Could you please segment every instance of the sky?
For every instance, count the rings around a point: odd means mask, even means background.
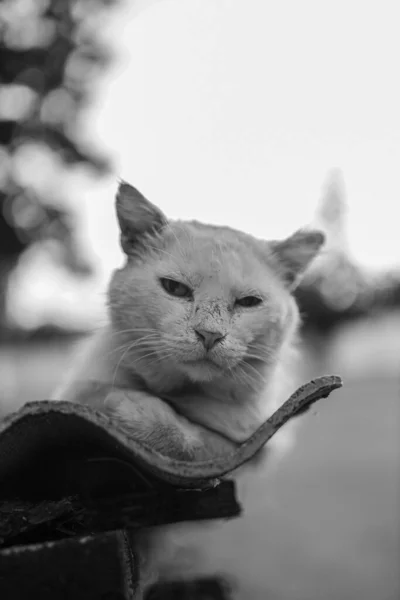
[[[341,169],[344,180],[348,207],[347,230],[351,255],[362,266],[375,271],[400,265],[399,220],[400,190],[400,38],[398,31],[400,8],[399,1],[339,0],[248,0],[125,0],[122,8],[107,18],[98,32],[114,50],[115,62],[93,92],[94,101],[81,122],[81,135],[108,152],[115,164],[115,173],[106,180],[74,176],[65,181],[64,191],[80,216],[81,240],[98,264],[100,285],[105,285],[111,270],[122,262],[114,209],[116,177],[122,177],[139,189],[170,218],[190,218],[236,227],[262,238],[280,238],[312,222],[330,169]],[[37,319],[41,309],[55,310],[59,299],[76,317],[77,305],[82,307],[82,319],[87,322],[85,307],[92,288],[61,275],[50,267],[42,272],[40,284],[37,270],[20,278],[31,294],[19,293],[20,308],[14,310],[27,319]],[[95,291],[99,307],[104,301]]]
[[[342,169],[349,206],[348,223],[350,250],[358,262],[373,269],[400,264],[400,248],[397,217],[400,198],[400,82],[399,73],[400,39],[398,32],[400,9],[399,2],[282,0],[278,3],[267,0],[158,0],[130,3],[108,26],[106,34],[117,51],[118,61],[104,82],[93,110],[89,135],[113,154],[118,174],[132,183],[171,217],[191,218],[238,227],[261,237],[280,237],[311,221],[330,169]]]

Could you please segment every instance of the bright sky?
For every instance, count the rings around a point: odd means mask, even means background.
[[[281,237],[312,220],[328,172],[335,167],[342,169],[349,205],[348,230],[353,257],[370,269],[400,265],[399,219],[400,191],[400,3],[396,0],[301,0],[139,0],[126,2],[126,8],[107,21],[105,36],[115,48],[118,60],[94,95],[97,100],[84,127],[91,141],[97,142],[114,157],[119,175],[135,185],[170,217],[191,218],[238,227],[260,237]],[[68,191],[83,214],[83,237],[95,251],[104,267],[104,280],[121,259],[113,203],[116,180],[92,182],[85,188],[78,178]],[[65,297],[70,293],[70,282],[65,283]]]
[[[400,5],[398,1],[338,0],[332,1],[262,0],[155,0],[132,3],[109,26],[108,35],[122,58],[105,82],[95,112],[94,132],[97,139],[113,152],[120,174],[135,185],[171,217],[187,217],[239,227],[258,236],[280,236],[311,220],[329,169],[337,166],[343,170],[349,206],[350,246],[357,260],[372,267],[400,264],[398,209],[400,201]]]

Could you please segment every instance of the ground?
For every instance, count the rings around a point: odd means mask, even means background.
[[[396,600],[400,595],[399,559],[400,555],[400,514],[398,509],[400,492],[400,357],[400,352],[393,357],[400,331],[399,322],[395,319],[382,338],[377,334],[384,329],[382,323],[374,325],[375,331],[366,336],[367,324],[360,332],[346,330],[324,356],[315,357],[305,363],[304,380],[325,373],[342,374],[346,386],[318,404],[302,419],[296,449],[282,461],[279,468],[267,477],[261,474],[254,480],[245,482],[240,488],[240,498],[245,507],[245,516],[232,522],[195,529],[183,526],[182,538],[200,549],[199,562],[202,571],[214,570],[233,576],[237,583],[236,598],[246,600]],[[4,391],[0,406],[0,412],[6,412],[27,400],[46,399],[71,356],[71,343],[0,348],[0,375]],[[368,350],[368,340],[373,341],[373,347]]]

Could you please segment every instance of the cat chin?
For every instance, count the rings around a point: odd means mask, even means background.
[[[218,366],[210,361],[201,360],[197,361],[181,363],[180,368],[184,373],[192,382],[196,383],[209,382],[223,376],[224,372],[223,369]]]

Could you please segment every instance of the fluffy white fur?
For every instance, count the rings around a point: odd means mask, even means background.
[[[117,414],[126,428],[130,428],[147,443],[168,454],[184,456],[201,458],[243,441],[293,392],[292,378],[294,350],[300,315],[291,292],[323,243],[323,234],[313,231],[300,231],[282,242],[259,240],[240,231],[193,222],[170,221],[134,188],[125,183],[120,183],[116,204],[121,233],[121,244],[127,258],[125,266],[114,273],[109,286],[109,324],[93,338],[65,386],[58,391],[57,398],[94,403],[97,407]],[[165,290],[162,284],[164,278],[183,284],[191,292],[186,296],[176,296]],[[204,449],[204,430],[217,433],[222,445]],[[196,331],[213,333],[221,338],[214,346],[207,349]],[[241,299],[249,296],[261,299],[257,305],[245,307],[240,304]]]

